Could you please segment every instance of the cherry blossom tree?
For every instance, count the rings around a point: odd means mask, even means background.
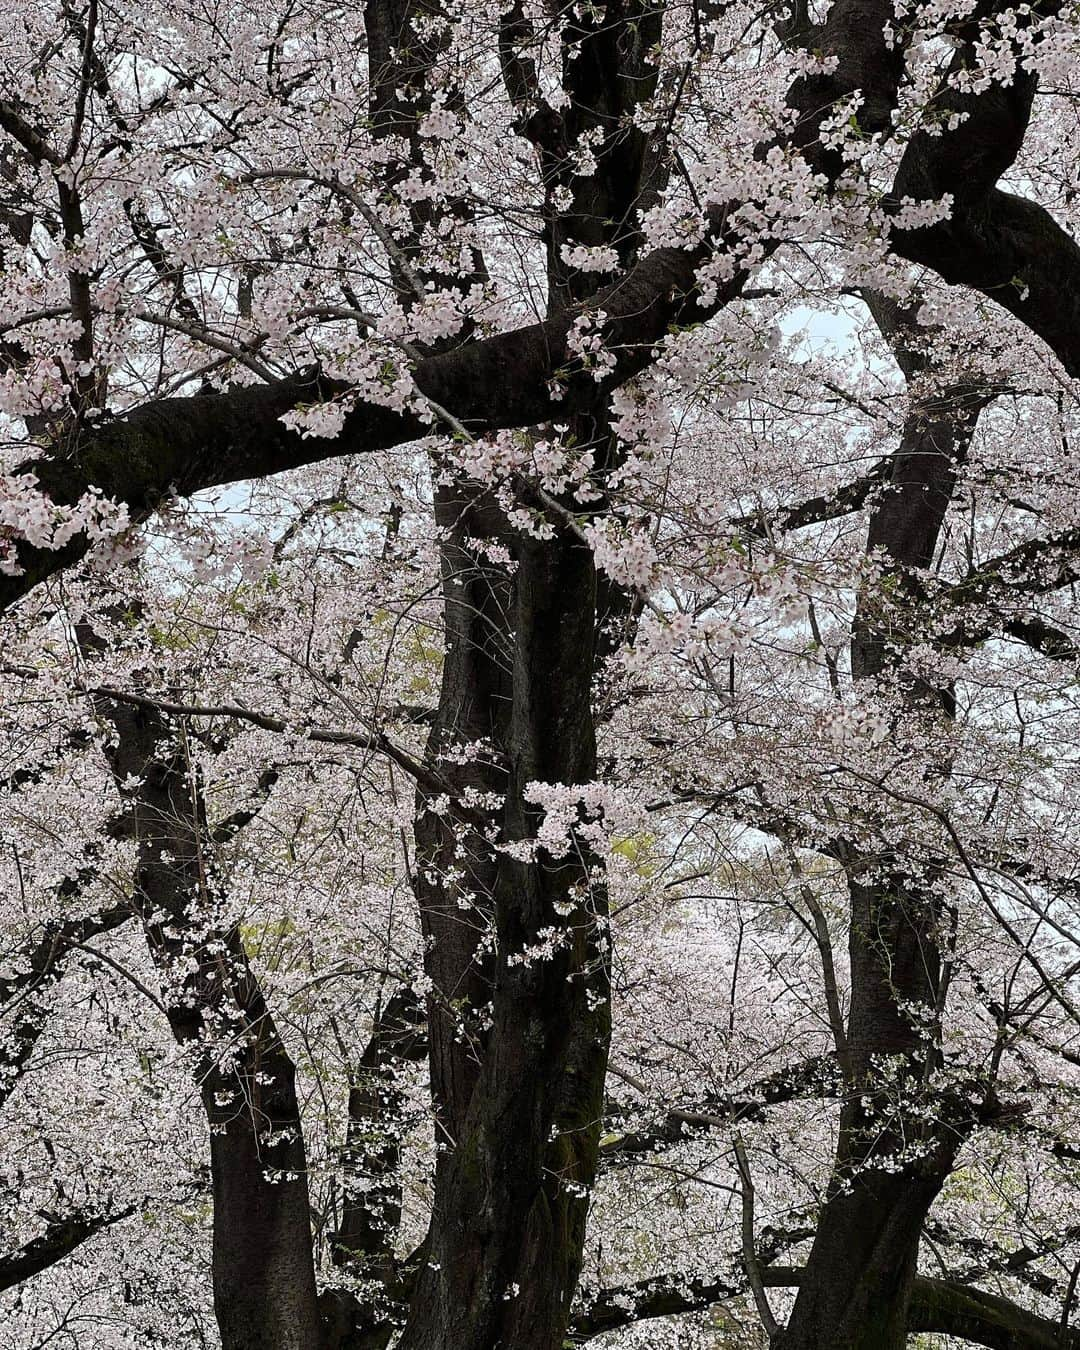
[[[0,550],[5,631],[0,1090],[5,1295],[11,1346],[223,1345],[224,1350],[550,1350],[586,1343],[864,1350],[964,1342],[1023,1350],[1080,1345],[1077,1103],[1076,560],[1080,538],[1072,460],[1080,369],[1076,12],[1059,2],[851,0],[804,4],[405,0],[277,0],[268,7],[60,2],[10,14],[0,45],[0,410],[4,431]]]

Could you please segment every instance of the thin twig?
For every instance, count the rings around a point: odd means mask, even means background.
[[[761,1266],[757,1258],[755,1245],[754,1190],[746,1151],[741,1135],[737,1133],[732,1141],[741,1183],[742,1213],[741,1231],[743,1259],[747,1278],[752,1290],[760,1319],[771,1341],[778,1329],[778,1324],[772,1312],[764,1287]]]

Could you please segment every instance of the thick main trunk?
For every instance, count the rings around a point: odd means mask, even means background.
[[[491,993],[491,1022],[465,1115],[439,1166],[427,1253],[401,1345],[402,1350],[556,1350],[561,1346],[580,1267],[588,1193],[595,1172],[608,1038],[606,935],[602,928],[604,898],[586,851],[555,858],[541,850],[534,861],[500,855],[494,878],[492,911],[498,943]],[[595,746],[590,703],[595,625],[595,579],[590,552],[569,536],[546,542],[519,540],[513,602],[513,703],[505,743],[508,766],[504,838],[509,842],[534,839],[543,814],[524,797],[529,783],[583,784],[595,774]]]
[[[941,1182],[916,1180],[907,1175],[870,1174],[854,1182],[849,1192],[834,1196],[823,1208],[811,1258],[802,1276],[796,1306],[787,1328],[774,1341],[775,1350],[905,1350],[920,1231]]]
[[[564,997],[569,963],[560,960],[536,978],[512,976],[499,996],[500,1010],[464,1139],[457,1145],[437,1189],[428,1256],[402,1345],[403,1350],[557,1350],[561,1345],[580,1269],[588,1189],[594,1175],[606,1053],[606,1027],[596,1028],[592,1045],[585,1045],[574,999]],[[575,1064],[573,1093],[564,1089],[571,1060]]]

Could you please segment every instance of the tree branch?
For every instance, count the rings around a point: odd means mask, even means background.
[[[204,718],[227,718],[245,722],[274,733],[285,733],[291,730],[303,738],[320,743],[353,746],[385,755],[412,776],[417,783],[436,794],[448,793],[448,786],[438,774],[395,745],[381,732],[357,732],[341,729],[290,725],[286,720],[234,704],[212,705],[185,704],[107,686],[99,686],[90,691],[95,696],[138,707],[148,708],[173,716]]]
[[[1000,1296],[950,1280],[916,1276],[908,1318],[908,1332],[950,1335],[993,1350],[1080,1350],[1080,1331],[1063,1329],[1060,1323],[1041,1317]],[[726,1300],[746,1296],[746,1286],[728,1280],[675,1274],[603,1291],[572,1319],[571,1334],[575,1343],[582,1344],[603,1333],[641,1321],[707,1309]],[[762,1283],[768,1287],[793,1287],[801,1283],[801,1269],[774,1267],[762,1270]]]
[[[66,1257],[88,1239],[135,1213],[136,1207],[130,1206],[114,1212],[96,1215],[76,1214],[63,1218],[51,1218],[43,1234],[27,1243],[14,1252],[0,1258],[0,1292],[7,1290],[50,1267]]]

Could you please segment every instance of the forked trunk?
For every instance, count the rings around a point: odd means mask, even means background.
[[[586,848],[555,858],[541,849],[533,861],[500,854],[492,873],[491,915],[499,947],[491,976],[491,1024],[477,1058],[469,1103],[438,1165],[426,1258],[400,1350],[560,1350],[580,1269],[588,1198],[596,1167],[609,1030],[605,898]],[[525,798],[529,783],[584,784],[595,775],[595,745],[591,709],[596,587],[591,555],[575,538],[566,535],[555,541],[518,540],[512,611],[512,705],[504,743],[507,779],[503,839],[508,843],[535,839],[544,814]],[[446,1060],[447,1048],[432,1047],[433,1075]]]

